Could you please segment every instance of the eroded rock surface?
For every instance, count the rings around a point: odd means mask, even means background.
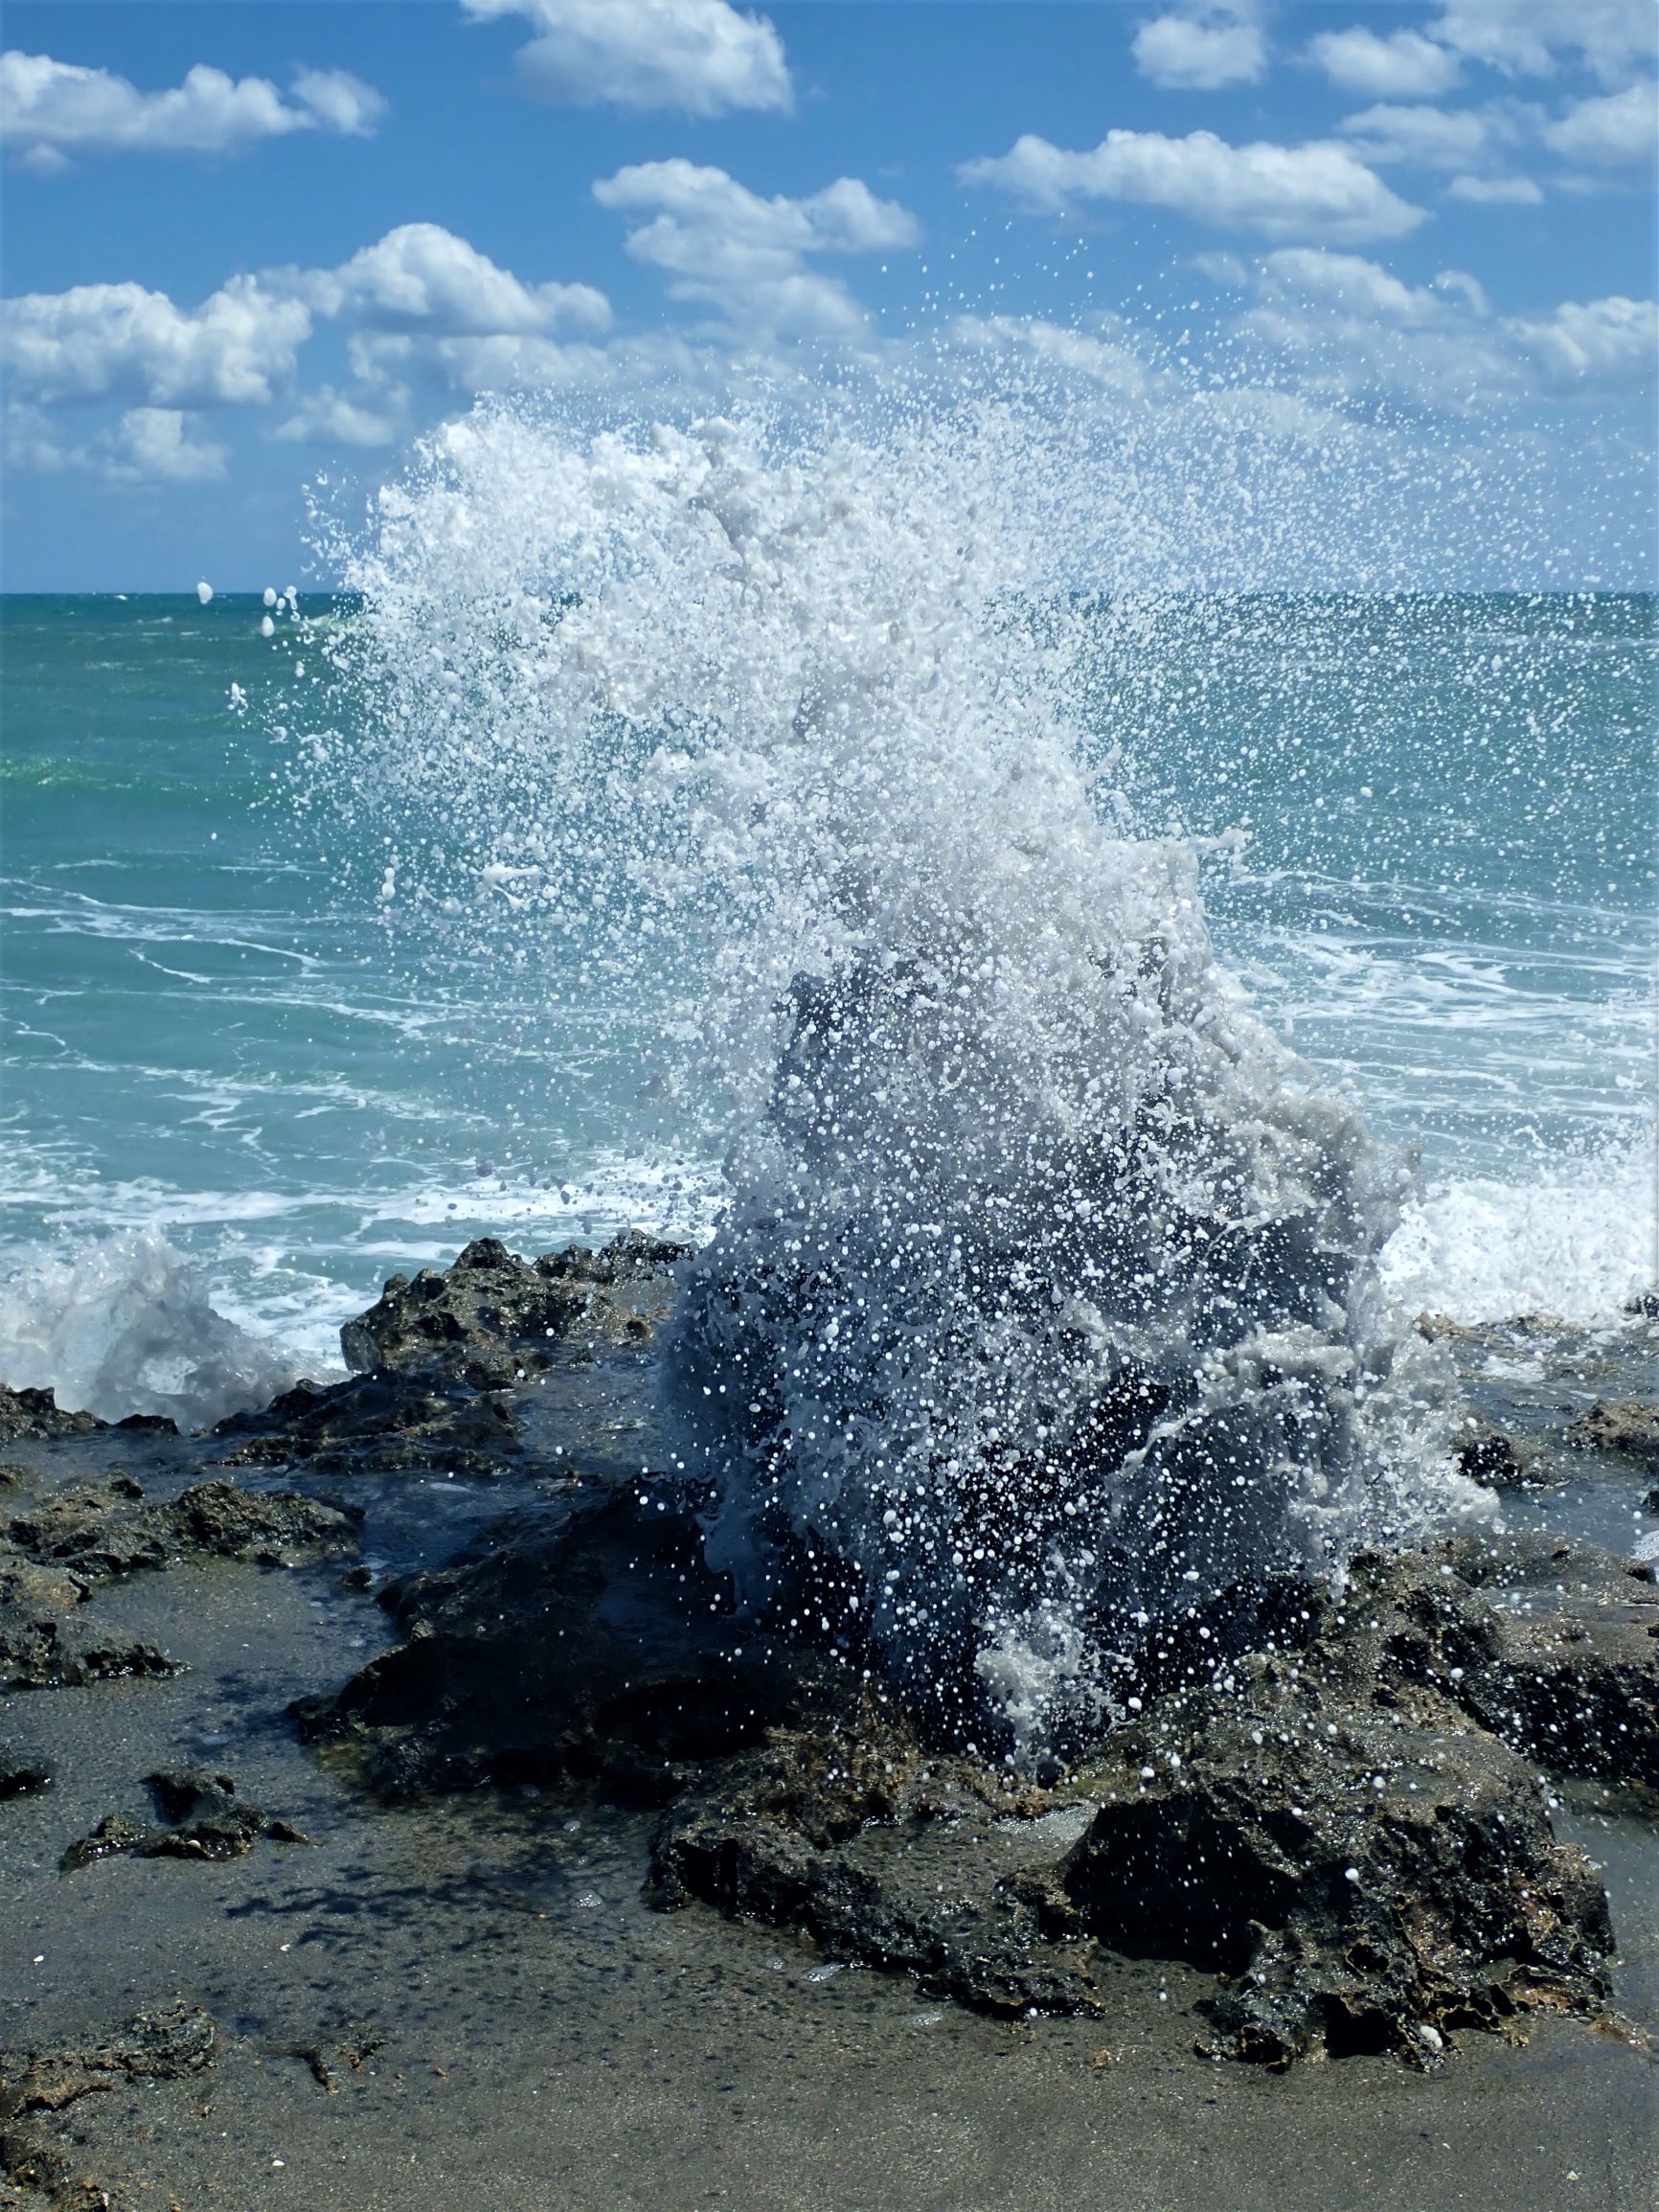
[[[117,1474],[102,1485],[45,1500],[11,1519],[6,1534],[11,1545],[29,1562],[52,1567],[86,1585],[148,1569],[160,1569],[184,1557],[216,1557],[281,1565],[298,1557],[354,1547],[357,1522],[351,1510],[294,1494],[243,1491],[218,1480],[189,1487],[175,1499],[152,1503],[131,1477]]]
[[[77,1686],[125,1676],[168,1676],[181,1670],[154,1645],[78,1613],[88,1594],[89,1585],[60,1568],[38,1566],[10,1546],[0,1543],[0,1690]]]
[[[394,1275],[375,1308],[341,1330],[342,1352],[349,1367],[366,1372],[463,1381],[481,1391],[508,1387],[575,1347],[645,1342],[669,1308],[672,1286],[671,1269],[686,1248],[629,1232],[597,1252],[576,1244],[528,1263],[492,1237],[473,1241],[447,1270],[424,1269],[412,1279]]]
[[[437,1471],[489,1477],[521,1455],[519,1429],[510,1393],[475,1390],[462,1383],[437,1388],[419,1378],[366,1372],[330,1386],[303,1381],[257,1413],[235,1415],[218,1425],[216,1435],[229,1442],[224,1463],[231,1466],[297,1465],[332,1476]]]
[[[36,2192],[58,2212],[109,2212],[118,2201],[93,2178],[79,2170],[51,2125],[80,2099],[133,2083],[157,2083],[192,2077],[214,2065],[217,2053],[216,2024],[204,2009],[179,2001],[157,2011],[141,2013],[117,2034],[82,2045],[22,2053],[0,2061],[0,2175],[20,2188]]]
[[[1659,1404],[1636,1399],[1598,1400],[1585,1414],[1569,1425],[1564,1440],[1575,1448],[1614,1453],[1636,1461],[1648,1468],[1659,1468]]]
[[[14,1389],[0,1383],[0,1441],[36,1441],[91,1433],[106,1425],[89,1413],[59,1410],[53,1391],[34,1388]]]
[[[65,1869],[81,1868],[100,1859],[120,1855],[219,1860],[241,1857],[261,1838],[299,1845],[310,1840],[289,1821],[272,1816],[239,1795],[235,1781],[228,1774],[167,1769],[145,1777],[163,1820],[138,1823],[121,1813],[104,1816],[87,1836],[69,1845],[62,1858]]]
[[[824,1663],[736,1621],[730,1587],[704,1563],[700,1533],[648,1487],[572,1484],[553,1501],[503,1517],[441,1571],[412,1577],[379,1595],[406,1640],[370,1662],[336,1695],[298,1708],[311,1736],[356,1746],[374,1786],[390,1793],[496,1783],[602,1780],[614,1791],[659,1801],[682,1785],[690,1764],[719,1756],[811,1704]]]

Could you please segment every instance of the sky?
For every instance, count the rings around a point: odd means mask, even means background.
[[[1309,0],[819,0],[755,11],[721,0],[11,0],[0,76],[5,180],[3,582],[8,590],[166,590],[327,583],[314,513],[351,522],[433,429],[490,395],[547,395],[573,419],[696,415],[739,392],[891,387],[1039,373],[1046,398],[1124,424],[1229,422],[1328,455],[1345,441],[1420,489],[1417,582],[1644,585],[1653,579],[1655,26],[1653,0],[1444,0],[1329,6]]]

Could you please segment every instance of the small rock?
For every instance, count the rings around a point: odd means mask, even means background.
[[[78,1869],[108,1856],[170,1857],[222,1860],[242,1856],[260,1839],[304,1844],[310,1839],[286,1820],[274,1818],[238,1795],[236,1784],[230,1775],[161,1770],[145,1778],[168,1825],[139,1824],[119,1813],[105,1816],[88,1835],[69,1846],[62,1859],[64,1869]]]
[[[1598,1401],[1567,1429],[1564,1441],[1574,1448],[1613,1453],[1637,1460],[1646,1466],[1659,1467],[1659,1405],[1640,1400]]]
[[[0,1801],[39,1793],[51,1786],[54,1772],[49,1763],[41,1760],[22,1757],[0,1749]]]

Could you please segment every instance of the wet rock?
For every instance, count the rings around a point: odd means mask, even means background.
[[[34,1471],[27,1463],[15,1462],[0,1462],[0,1491],[15,1490],[29,1484],[34,1478]]]
[[[1502,1430],[1470,1415],[1463,1418],[1453,1448],[1460,1471],[1466,1478],[1495,1490],[1512,1489],[1552,1479],[1539,1452],[1519,1444]]]
[[[219,1424],[215,1434],[236,1441],[225,1458],[229,1465],[304,1464],[318,1472],[347,1475],[435,1471],[489,1477],[521,1451],[517,1424],[508,1393],[475,1391],[459,1384],[444,1389],[388,1374],[359,1374],[332,1386],[302,1381],[260,1412],[236,1415]]]
[[[1528,1756],[1574,1770],[1646,1776],[1659,1653],[1644,1630],[1652,1585],[1594,1547],[1489,1540],[1450,1542],[1415,1556],[1362,1555],[1342,1590],[1284,1576],[1256,1596],[1252,1651],[1238,1651],[1200,1614],[1166,1647],[1167,1682],[1056,1791],[1025,1790],[972,1762],[925,1754],[889,1706],[879,1726],[785,1733],[701,1776],[662,1818],[652,1859],[655,1894],[801,1928],[841,1955],[903,1968],[943,1993],[989,2009],[1089,2010],[1099,1999],[1097,1952],[1186,1960],[1224,1977],[1214,2010],[1217,2049],[1280,2064],[1307,2052],[1388,2051],[1423,2064],[1460,2026],[1509,2029],[1542,2007],[1596,2016],[1605,2004],[1610,1936],[1604,1897],[1584,1857],[1552,1836],[1545,1785]],[[1524,1610],[1524,1576],[1545,1571],[1572,1582],[1574,1605],[1541,1623]],[[1633,1597],[1637,1652],[1603,1644],[1591,1613]],[[1066,1852],[1053,1831],[1080,1798],[1088,1831]],[[960,1808],[1002,1794],[1005,1817],[975,1827]],[[988,1843],[1013,1834],[1019,1865],[1000,1864]]]
[[[1599,1400],[1567,1428],[1564,1441],[1574,1448],[1613,1453],[1638,1461],[1645,1467],[1659,1469],[1659,1406],[1646,1401],[1628,1400]]]
[[[351,1510],[294,1494],[241,1491],[221,1480],[192,1486],[171,1501],[146,1503],[142,1489],[128,1477],[118,1474],[104,1484],[44,1501],[9,1521],[8,1540],[26,1560],[54,1566],[87,1585],[148,1569],[163,1569],[184,1558],[212,1556],[267,1564],[284,1564],[298,1557],[354,1546],[359,1517]]]
[[[89,1585],[72,1573],[34,1565],[8,1546],[0,1545],[0,1689],[27,1689],[83,1685],[125,1676],[171,1676],[183,1670],[153,1645],[106,1626],[78,1618],[78,1609],[87,1598]]]
[[[136,1822],[120,1813],[104,1816],[88,1835],[68,1846],[61,1862],[66,1870],[82,1867],[102,1858],[118,1855],[223,1860],[242,1856],[261,1838],[302,1845],[310,1839],[286,1820],[272,1817],[239,1795],[234,1780],[227,1774],[164,1770],[145,1777],[166,1825]]]
[[[1060,1874],[1079,1931],[1127,1954],[1182,1958],[1227,1978],[1212,2008],[1220,2050],[1278,2065],[1307,2053],[1390,2052],[1420,2063],[1457,2027],[1497,2028],[1543,2007],[1594,2016],[1605,2007],[1612,1937],[1603,1892],[1581,1851],[1555,1842],[1536,1778],[1518,1756],[1431,1692],[1381,1705],[1351,1702],[1298,1670],[1261,1660],[1246,1692],[1193,1699],[1161,1726],[1128,1732],[1092,1786],[1106,1783],[1106,1799]]]
[[[201,2008],[177,2000],[163,2009],[140,2013],[123,2029],[102,2041],[9,2056],[0,2061],[0,2122],[9,2123],[25,2114],[59,2111],[87,2095],[109,2090],[125,2082],[174,2080],[198,2073],[214,2064],[216,2057],[216,2027],[212,2016]]]
[[[1648,1492],[1643,1501],[1643,1509],[1648,1516],[1659,1516],[1659,1486]]]
[[[0,1801],[37,1794],[50,1787],[53,1779],[51,1764],[41,1759],[20,1756],[0,1747]]]
[[[309,1736],[356,1746],[373,1786],[391,1794],[498,1783],[600,1780],[614,1792],[660,1802],[685,1780],[685,1764],[721,1756],[803,1708],[834,1669],[811,1653],[787,1648],[736,1619],[731,1586],[705,1565],[699,1529],[644,1484],[614,1491],[574,1483],[554,1501],[503,1517],[441,1571],[413,1577],[379,1594],[406,1640],[372,1660],[335,1695],[295,1707]]]
[[[375,1307],[341,1330],[342,1350],[348,1367],[368,1372],[464,1381],[482,1391],[508,1387],[574,1348],[647,1342],[671,1301],[673,1265],[687,1248],[629,1232],[597,1252],[576,1244],[530,1263],[491,1237],[473,1241],[447,1270],[422,1269],[413,1280],[394,1275]]]
[[[57,2116],[84,2097],[134,2083],[158,2083],[196,2076],[216,2062],[216,2030],[212,2017],[200,2008],[177,2001],[163,2010],[139,2014],[122,2032],[101,2041],[0,2059],[0,2175],[19,2188],[36,2192],[58,2212],[110,2212],[118,2201],[106,2188],[78,2169],[52,2131]]]
[[[34,1388],[15,1389],[0,1384],[0,1441],[47,1440],[92,1433],[107,1425],[89,1413],[59,1410],[53,1391]]]
[[[1053,1881],[1063,1848],[1052,1823],[1066,1814],[1046,1792],[962,1759],[925,1755],[903,1724],[868,1719],[856,1730],[776,1731],[761,1749],[729,1762],[666,1812],[653,1840],[649,1897],[661,1909],[675,1909],[698,1899],[728,1915],[792,1928],[815,1939],[832,1956],[908,1972],[927,1990],[993,2014],[1098,2014],[1102,2001],[1090,1973],[1096,1946],[1055,1919]]]
[[[1497,1597],[1491,1648],[1445,1686],[1467,1712],[1524,1754],[1555,1771],[1659,1786],[1659,1593],[1651,1562],[1624,1561],[1594,1546],[1538,1533],[1498,1539],[1456,1539],[1440,1547],[1438,1557],[1466,1587]]]

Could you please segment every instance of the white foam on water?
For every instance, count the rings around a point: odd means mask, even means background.
[[[1130,810],[1081,700],[1110,694],[1112,636],[1136,625],[1133,592],[1195,537],[1192,486],[1158,462],[1145,473],[1078,427],[996,405],[792,435],[724,421],[582,437],[524,410],[482,410],[438,438],[351,565],[365,609],[330,649],[344,691],[370,708],[361,731],[321,731],[310,747],[335,807],[387,827],[388,881],[531,962],[556,944],[660,1014],[657,1059],[669,1089],[704,1100],[728,1147],[724,1219],[687,1284],[672,1347],[672,1399],[686,1468],[714,1484],[709,1547],[757,1601],[787,1593],[876,1637],[894,1671],[955,1722],[1027,1748],[1097,1724],[1157,1627],[1294,1559],[1337,1563],[1350,1546],[1470,1505],[1446,1465],[1426,1349],[1390,1319],[1377,1265],[1405,1190],[1399,1165],[1255,1015],[1212,951],[1190,843],[1125,834]],[[1085,578],[1118,592],[1109,607],[1078,595]]]
[[[1465,1324],[1498,1321],[1524,1314],[1552,1315],[1571,1324],[1593,1326],[1616,1322],[1630,1300],[1659,1283],[1659,1177],[1651,1137],[1544,1166],[1524,1183],[1489,1177],[1445,1178],[1411,1203],[1381,1255],[1380,1271],[1386,1291],[1403,1313],[1435,1312]]]
[[[276,1347],[240,1327],[215,1309],[204,1278],[154,1232],[111,1236],[78,1250],[20,1264],[0,1279],[0,1374],[15,1388],[54,1388],[60,1407],[114,1421],[134,1414],[165,1415],[188,1429],[205,1428],[234,1411],[263,1403],[296,1379],[295,1368]]]

